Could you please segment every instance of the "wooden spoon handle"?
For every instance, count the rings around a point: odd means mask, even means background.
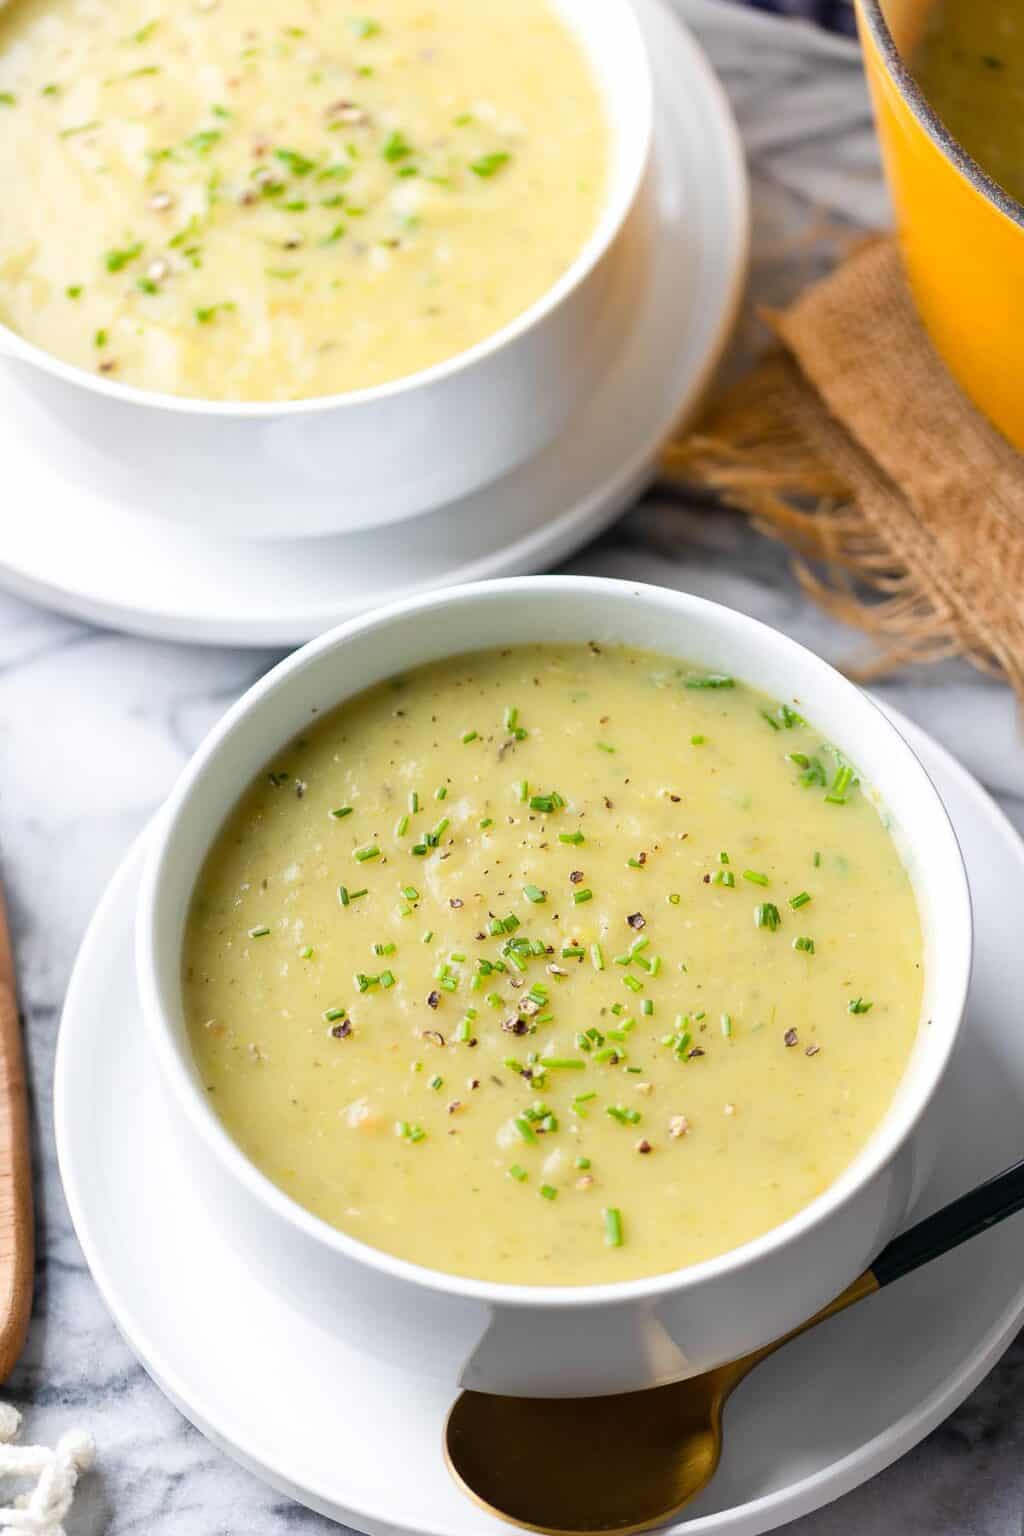
[[[21,1032],[14,979],[14,968],[3,899],[0,891],[0,1382],[9,1376],[22,1350],[29,1323],[33,1291],[34,1257],[34,1229],[26,1085]]]

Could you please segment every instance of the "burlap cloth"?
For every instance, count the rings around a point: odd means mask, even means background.
[[[801,583],[824,608],[874,637],[872,655],[855,672],[868,677],[902,664],[959,656],[1006,677],[1024,701],[1024,461],[969,403],[935,354],[914,311],[893,241],[878,239],[863,247],[786,311],[765,316],[782,346],[716,404],[697,430],[668,445],[664,466],[670,475],[711,486],[792,548]]]

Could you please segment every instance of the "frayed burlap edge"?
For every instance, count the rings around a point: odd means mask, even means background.
[[[1024,463],[982,420],[946,376],[913,315],[893,248],[880,242],[857,256],[792,310],[769,321],[792,351],[775,353],[719,400],[697,429],[670,442],[662,459],[665,475],[711,487],[724,502],[747,513],[759,528],[790,546],[800,584],[824,610],[871,637],[871,651],[847,669],[865,680],[911,663],[929,663],[959,655],[983,671],[1006,677],[1024,702]],[[899,473],[899,484],[870,451],[874,420],[890,409],[884,380],[867,376],[851,421],[834,416],[818,387],[817,350],[842,377],[841,408],[852,383],[843,358],[872,376],[884,357],[885,333],[875,338],[882,351],[866,363],[844,332],[844,306],[858,304],[857,328],[875,323],[899,330],[901,351],[919,349],[910,362],[917,390],[940,401],[938,441],[915,441],[913,420],[907,428],[907,473],[892,458],[891,419],[879,427],[880,457]],[[957,457],[960,428],[968,438],[964,455]],[[901,390],[907,373],[907,356],[900,357]],[[929,423],[923,415],[916,425],[920,435]]]

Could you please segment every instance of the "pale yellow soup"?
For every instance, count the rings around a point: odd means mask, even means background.
[[[866,1142],[890,1103],[915,1038],[922,998],[922,941],[914,894],[880,808],[849,766],[799,717],[799,701],[776,704],[744,686],[652,654],[600,646],[492,650],[425,667],[367,692],[314,724],[270,763],[219,834],[196,888],[184,943],[184,998],[194,1058],[212,1106],[247,1156],[297,1202],[367,1244],[442,1271],[511,1283],[584,1284],[646,1276],[721,1254],[785,1220],[827,1189]]]
[[[570,266],[596,225],[605,194],[610,150],[603,103],[583,50],[546,0],[367,0],[366,5],[303,0],[7,0],[0,19],[0,321],[64,360],[145,389],[223,400],[287,400],[378,385],[436,364],[490,336],[541,297]]]

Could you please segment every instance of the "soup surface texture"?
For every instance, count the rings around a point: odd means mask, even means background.
[[[1024,12],[1015,0],[939,0],[929,11],[925,29],[911,65],[925,96],[953,136],[1004,190],[1017,199],[1024,200]]]
[[[393,679],[321,719],[272,761],[221,831],[197,884],[184,942],[184,1005],[197,1068],[224,1125],[256,1165],[301,1204],[366,1243],[443,1271],[514,1283],[582,1284],[645,1276],[720,1254],[786,1219],[827,1188],[866,1142],[891,1101],[915,1037],[922,995],[921,938],[913,889],[875,802],[798,713],[728,680],[649,653],[609,647],[536,647],[470,654]]]
[[[0,13],[0,321],[65,360],[145,389],[226,400],[287,400],[377,385],[435,364],[485,339],[542,296],[573,262],[596,225],[605,192],[608,150],[603,103],[581,46],[544,0],[374,0],[368,12],[307,0],[9,0]]]

